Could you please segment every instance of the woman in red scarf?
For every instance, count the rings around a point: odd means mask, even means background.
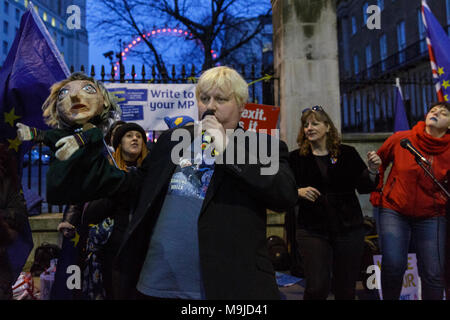
[[[446,177],[450,167],[450,104],[445,102],[438,102],[431,106],[426,116],[425,122],[420,121],[411,130],[397,132],[387,139],[377,152],[382,160],[384,169],[392,162],[391,170],[379,199],[371,198],[373,204],[379,201],[380,209],[379,223],[382,255],[381,282],[383,299],[388,300],[399,299],[403,280],[403,275],[407,267],[407,257],[410,241],[414,240],[418,264],[418,269],[422,284],[422,299],[427,300],[442,299],[444,290],[444,274],[446,225],[445,208],[447,200],[446,196],[418,164],[412,154],[400,145],[401,139],[409,139],[414,147],[429,161],[428,170],[432,172],[436,178],[441,184],[446,185]]]

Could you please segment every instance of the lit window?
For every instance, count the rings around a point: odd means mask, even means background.
[[[24,0],[24,4],[25,8],[28,8],[29,1],[28,0]]]
[[[367,16],[368,3],[366,2],[363,6],[363,22],[365,26],[367,23],[368,14]]]
[[[403,63],[404,62],[406,57],[405,54],[406,43],[405,30],[405,23],[406,22],[402,21],[397,24],[397,37],[399,56],[399,63]]]
[[[352,35],[356,33],[357,31],[356,19],[353,15],[351,19],[352,27]]]
[[[355,75],[359,73],[359,64],[358,57],[355,53],[353,60],[354,66],[354,73]]]
[[[55,18],[52,18],[51,20],[51,24],[54,28],[56,25],[56,23]]]
[[[423,22],[421,9],[419,8],[417,11],[418,27],[420,43],[420,52],[422,53],[426,51],[427,50],[426,39],[426,30],[425,30]]]
[[[371,47],[370,45],[367,45],[365,50],[366,54],[366,68],[370,68],[372,66],[372,62]]]
[[[47,13],[45,12],[43,12],[43,20],[46,22],[48,18],[47,15]]]
[[[381,67],[381,71],[385,71],[386,67],[386,63],[385,61],[387,57],[387,39],[386,34],[383,34],[380,38],[380,53]]]

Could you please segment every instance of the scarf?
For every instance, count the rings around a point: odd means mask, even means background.
[[[449,148],[450,144],[450,134],[446,134],[440,138],[436,138],[428,134],[425,130],[425,121],[420,121],[412,128],[411,133],[412,131],[411,140],[412,144],[418,147],[422,150],[428,154],[433,155],[440,154],[444,152]]]

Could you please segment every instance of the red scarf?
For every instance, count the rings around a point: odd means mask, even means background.
[[[440,154],[444,152],[449,148],[450,144],[450,134],[446,133],[442,138],[436,138],[428,134],[425,130],[425,121],[419,121],[411,130],[412,134],[411,139],[412,144],[416,146],[428,154],[433,155]]]

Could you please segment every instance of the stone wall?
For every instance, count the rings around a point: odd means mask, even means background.
[[[279,87],[275,88],[276,105],[280,105],[280,136],[287,144],[290,149],[294,148],[300,120],[301,112],[305,107],[310,107],[314,105],[320,105],[324,106],[338,129],[340,128],[339,76],[338,61],[336,5],[334,0],[272,0],[272,4],[274,65],[275,75],[279,80]]]

